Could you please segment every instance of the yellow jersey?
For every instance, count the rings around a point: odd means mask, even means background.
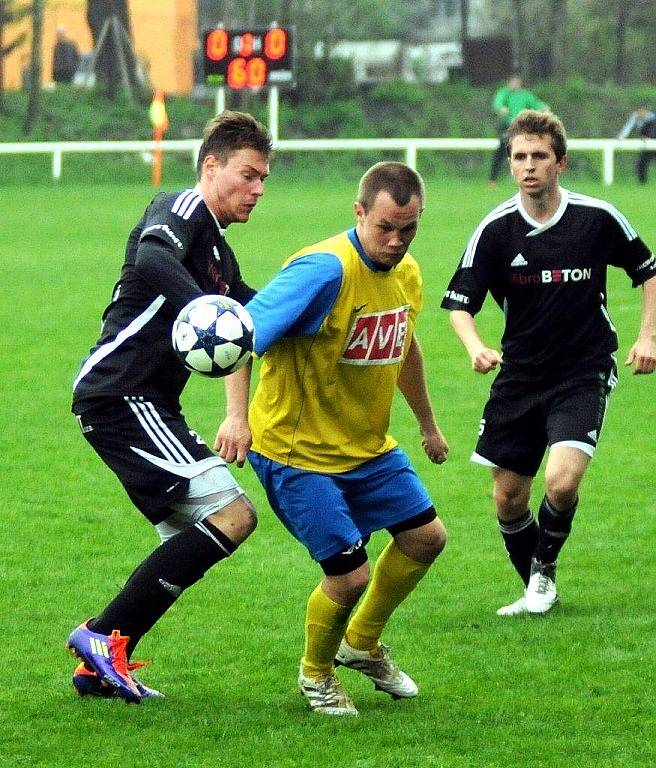
[[[422,306],[422,279],[418,264],[408,253],[396,267],[389,270],[379,269],[364,253],[355,233],[352,229],[294,253],[284,264],[280,274],[293,267],[302,278],[294,283],[288,280],[284,289],[276,288],[276,278],[258,294],[248,306],[253,312],[256,330],[268,321],[264,312],[258,317],[258,307],[275,304],[277,314],[285,311],[287,292],[288,304],[300,319],[270,345],[264,354],[259,382],[248,414],[253,438],[253,450],[276,462],[302,469],[327,473],[347,471],[394,448],[398,443],[388,432],[392,401],[401,369],[410,344],[417,314]],[[308,332],[303,326],[302,299],[306,292],[309,307],[317,293],[316,281],[321,281],[321,270],[304,269],[301,260],[310,259],[318,253],[336,267],[335,298]]]

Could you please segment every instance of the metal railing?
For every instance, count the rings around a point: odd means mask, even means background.
[[[369,139],[305,139],[275,140],[274,149],[279,152],[351,151],[358,150],[397,150],[404,153],[406,163],[415,169],[418,151],[491,151],[497,146],[499,140],[492,138],[469,139],[465,138],[373,138]],[[200,140],[191,139],[187,140],[163,140],[159,145],[150,140],[134,141],[98,141],[14,143],[0,143],[0,155],[23,154],[52,154],[52,178],[61,179],[64,155],[74,153],[109,153],[152,152],[159,147],[163,152],[187,152],[194,165],[200,146]],[[601,153],[603,181],[607,185],[612,185],[614,178],[615,153],[619,151],[639,151],[645,149],[656,151],[656,139],[568,139],[568,153],[575,151],[597,151]]]

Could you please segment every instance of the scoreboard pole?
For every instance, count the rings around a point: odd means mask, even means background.
[[[269,85],[268,100],[269,131],[274,142],[278,142],[279,122],[279,90],[277,85]],[[215,114],[218,115],[225,111],[226,105],[225,88],[222,86],[216,89],[215,100]]]
[[[218,115],[225,111],[226,106],[225,87],[221,86],[217,88],[215,96],[215,115]]]
[[[279,95],[278,86],[274,85],[269,85],[268,104],[269,130],[274,142],[278,142],[279,116]]]

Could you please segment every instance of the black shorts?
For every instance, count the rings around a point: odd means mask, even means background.
[[[134,396],[109,400],[82,410],[77,419],[84,436],[107,466],[115,473],[134,504],[152,523],[157,524],[171,514],[170,505],[186,495],[190,480],[212,466],[225,464],[188,425],[180,412],[171,412],[161,405]]]
[[[547,448],[557,443],[575,447],[592,456],[601,432],[609,396],[617,381],[616,361],[612,358],[609,363],[558,382],[550,381],[529,382],[516,380],[502,370],[493,383],[489,400],[485,406],[479,429],[479,437],[472,461],[509,470],[534,478],[539,468]]]

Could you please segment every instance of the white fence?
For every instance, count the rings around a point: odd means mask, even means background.
[[[430,138],[418,139],[397,138],[393,139],[318,139],[278,140],[273,143],[277,152],[295,151],[300,152],[330,151],[379,150],[398,151],[404,153],[406,162],[413,167],[417,167],[417,155],[419,151],[491,151],[497,146],[497,139],[489,138],[470,139],[462,138]],[[62,176],[63,156],[70,153],[108,153],[151,152],[158,146],[152,141],[99,141],[95,142],[47,142],[25,143],[0,143],[0,155],[19,154],[48,154],[52,156],[52,175],[55,180]],[[568,139],[568,151],[598,151],[601,155],[603,182],[608,185],[613,183],[615,153],[619,151],[638,151],[644,149],[656,151],[656,139]],[[189,154],[191,163],[195,163],[201,140],[165,140],[159,145],[164,152],[185,152]]]

